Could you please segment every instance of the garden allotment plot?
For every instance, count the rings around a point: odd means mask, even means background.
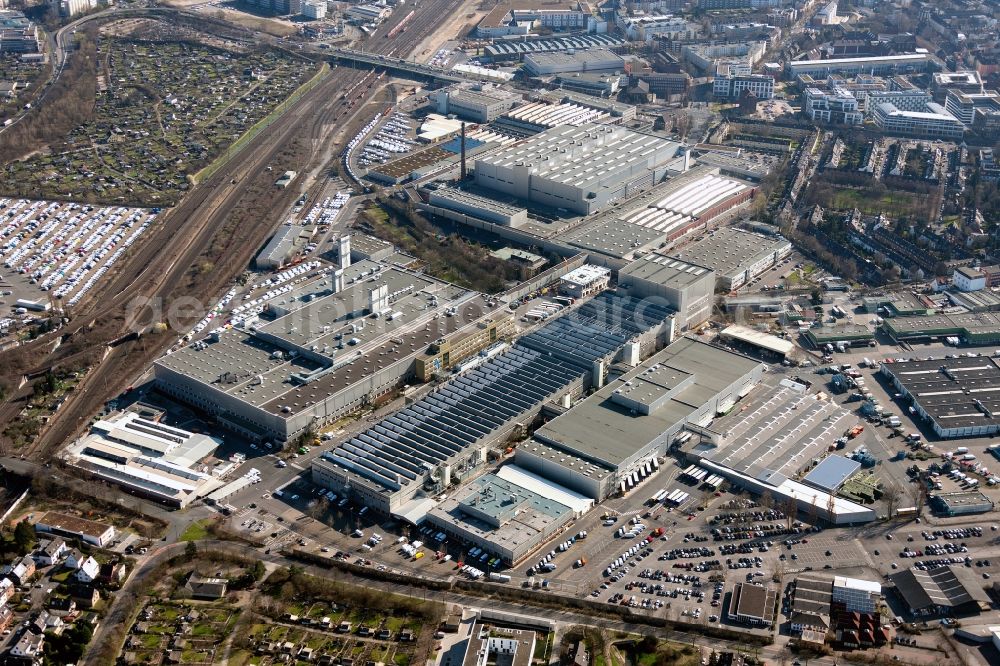
[[[91,118],[72,130],[65,139],[44,152],[4,167],[3,194],[128,205],[159,206],[174,204],[190,185],[189,177],[207,165],[253,125],[264,118],[314,73],[314,67],[290,54],[267,48],[242,46],[213,37],[212,45],[198,42],[190,31],[179,32],[159,22],[150,22],[142,29],[141,37],[104,34],[99,39],[95,105]]]

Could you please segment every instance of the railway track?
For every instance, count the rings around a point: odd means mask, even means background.
[[[305,95],[270,128],[259,135],[211,177],[193,188],[179,204],[162,216],[158,232],[128,258],[87,309],[73,315],[76,322],[62,337],[65,347],[78,350],[61,356],[58,350],[33,372],[65,364],[99,347],[109,348],[106,358],[96,366],[64,404],[59,415],[22,455],[44,461],[59,445],[75,436],[106,399],[120,392],[175,340],[174,335],[148,339],[128,339],[111,349],[107,346],[129,332],[129,327],[146,327],[157,320],[150,312],[148,320],[128,310],[140,297],[168,303],[181,296],[201,296],[206,304],[244,268],[254,252],[273,231],[286,204],[280,196],[270,211],[261,211],[257,221],[229,240],[226,247],[235,249],[232,261],[214,271],[202,294],[183,294],[191,268],[211,245],[247,191],[251,189],[269,163],[274,162],[283,149],[297,139],[304,140],[310,155],[306,166],[315,166],[316,156],[322,153],[319,146],[333,123],[347,119],[360,110],[375,91],[374,72],[338,68]],[[387,21],[365,44],[366,50],[383,55],[406,55],[419,46],[443,17],[462,5],[462,0],[424,1],[399,35],[393,39],[385,37],[406,13]],[[344,90],[357,84],[358,96],[341,99]],[[121,322],[113,326],[92,327],[95,322]],[[14,410],[13,403],[0,407],[0,414]]]

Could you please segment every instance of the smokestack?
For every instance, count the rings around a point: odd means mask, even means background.
[[[683,171],[686,172],[690,169],[691,149],[688,147],[684,147],[684,154]]]
[[[460,145],[461,151],[461,163],[460,180],[463,181],[467,178],[466,149],[466,126],[464,122],[461,123],[461,141]]]
[[[336,269],[334,273],[334,293],[338,293],[343,291],[344,285],[344,273],[343,269]]]
[[[350,235],[345,235],[339,239],[339,264],[341,269],[347,269],[351,264],[351,248]]]

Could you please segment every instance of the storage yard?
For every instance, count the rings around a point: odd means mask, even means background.
[[[10,309],[48,310],[75,306],[93,289],[98,286],[103,277],[140,238],[156,220],[157,214],[151,210],[132,208],[111,208],[56,202],[0,199],[0,211],[6,223],[2,232],[3,242],[0,246],[0,258],[9,272],[3,281],[13,292],[6,304]],[[39,306],[17,305],[20,301],[37,302]]]

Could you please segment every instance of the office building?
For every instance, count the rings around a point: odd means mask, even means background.
[[[929,139],[960,141],[964,137],[965,128],[961,122],[936,103],[932,102],[926,105],[926,110],[921,112],[909,111],[902,111],[890,103],[878,104],[872,114],[875,125],[888,134],[898,135]]]
[[[767,627],[773,622],[777,595],[773,589],[753,583],[737,583],[734,588],[730,602],[728,614],[729,619],[740,623]]]
[[[475,180],[478,185],[531,202],[586,215],[627,197],[660,181],[666,173],[665,164],[675,157],[679,148],[678,144],[658,137],[608,125],[583,124],[579,126],[557,126],[518,143],[477,159],[475,163]]]
[[[955,288],[963,292],[972,292],[981,290],[986,288],[987,284],[986,274],[978,269],[963,266],[955,269],[952,281]]]
[[[661,299],[677,312],[679,331],[693,330],[709,319],[714,305],[715,273],[711,269],[655,253],[650,253],[619,270],[618,279],[619,289],[637,298],[654,298]]]
[[[849,613],[875,613],[881,594],[881,584],[877,582],[841,576],[835,576],[833,580],[831,603],[839,611],[845,611]]]
[[[560,278],[559,287],[560,294],[574,298],[581,298],[593,295],[606,289],[610,281],[611,271],[605,267],[590,265],[583,265]]]
[[[804,89],[802,109],[804,114],[816,122],[843,125],[859,125],[863,123],[863,114],[859,109],[859,102],[848,90],[836,87],[826,90],[811,86]]]
[[[986,114],[1000,112],[1000,94],[993,90],[977,93],[966,93],[953,90],[948,92],[945,103],[945,108],[947,112],[959,120],[967,127],[972,127],[976,119],[977,111]]]
[[[530,666],[535,648],[536,635],[534,631],[508,628],[492,627],[477,622],[472,630],[466,646],[464,660],[456,666]]]
[[[934,100],[940,103],[945,102],[948,93],[952,91],[967,94],[977,94],[983,92],[983,82],[978,72],[973,70],[955,72],[937,72],[932,75],[932,89]]]
[[[580,72],[623,72],[625,68],[625,60],[620,56],[607,49],[596,48],[573,51],[560,51],[533,53],[525,54],[523,60],[524,71],[531,76],[547,76],[555,74],[560,74]]]
[[[461,85],[443,89],[431,94],[432,99],[436,102],[438,112],[445,115],[453,114],[462,119],[480,123],[490,122],[513,108],[521,99],[519,95],[490,85],[472,84],[474,85]]]
[[[728,291],[737,289],[745,284],[777,263],[791,252],[791,243],[779,235],[770,236],[731,227],[726,227],[716,230],[704,238],[671,255],[676,258],[695,264],[708,267],[716,272],[717,288]]]
[[[327,14],[327,3],[324,1],[320,1],[316,0],[312,1],[307,0],[302,3],[302,15],[310,19],[317,20],[324,19]]]
[[[913,53],[908,54],[874,57],[844,58],[817,60],[800,60],[788,62],[786,69],[787,75],[791,80],[803,75],[815,77],[825,77],[831,74],[852,75],[864,74],[875,75],[889,75],[922,72],[927,69],[931,60],[929,53]]]
[[[711,76],[719,75],[746,76],[750,75],[753,67],[763,56],[767,49],[767,41],[743,41],[739,42],[727,42],[715,44],[689,44],[682,47],[682,57],[699,70]]]
[[[942,438],[975,437],[987,436],[1000,432],[1000,424],[994,416],[1000,408],[1000,397],[992,389],[1000,385],[1000,359],[983,356],[890,363],[882,364],[880,371],[912,405],[916,415],[930,423],[938,436]]]
[[[774,78],[768,75],[748,75],[746,76],[724,76],[715,78],[713,84],[713,93],[715,97],[727,99],[740,99],[747,90],[760,100],[772,99],[774,95]]]
[[[922,112],[927,110],[927,105],[933,101],[930,93],[917,89],[912,90],[868,90],[861,95],[864,100],[864,109],[870,116],[879,105],[885,103],[891,104],[901,111],[908,112]]]
[[[0,9],[0,53],[21,53],[25,54],[40,53],[43,49],[40,29],[20,11]]]

